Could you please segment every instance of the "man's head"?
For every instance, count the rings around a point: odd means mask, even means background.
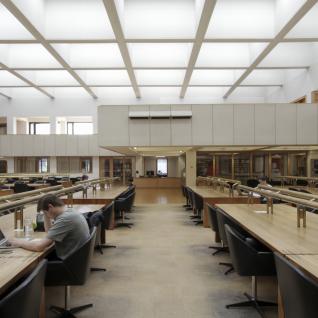
[[[43,211],[50,218],[54,218],[64,212],[64,203],[61,199],[56,196],[52,194],[47,194],[49,195],[45,195],[38,203],[38,207],[37,210],[39,211]]]
[[[260,185],[267,185],[267,177],[265,176],[263,176],[259,178],[259,181]]]

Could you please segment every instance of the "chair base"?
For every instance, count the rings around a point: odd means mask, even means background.
[[[228,251],[228,247],[222,246],[209,246],[209,248],[215,249],[215,252],[212,253],[212,255],[216,255],[221,252],[226,252]]]
[[[102,271],[108,271],[104,268],[100,268],[92,267],[90,269],[91,272]]]
[[[118,247],[114,245],[102,244],[100,246],[101,249],[114,248]]]
[[[259,300],[246,293],[244,293],[244,296],[249,300],[242,302],[226,305],[226,307],[227,309],[232,308],[238,308],[251,307],[255,308],[262,318],[264,315],[261,309],[261,307],[276,307],[277,305],[276,303],[265,301]]]
[[[59,315],[60,318],[76,318],[75,314],[89,308],[93,307],[93,304],[86,304],[88,305],[84,305],[76,307],[69,309],[68,310],[60,307],[55,306],[51,306],[49,310]]]
[[[203,224],[203,220],[199,220],[195,222],[195,225],[199,225]]]
[[[199,219],[202,218],[198,215],[192,215],[191,214],[190,219]]]
[[[126,227],[131,228],[131,226],[135,225],[132,223],[119,223],[115,225],[115,228],[120,227]]]
[[[230,273],[234,271],[234,268],[232,264],[231,263],[221,262],[220,261],[219,265],[225,266],[230,268],[224,272],[224,275],[228,275]]]

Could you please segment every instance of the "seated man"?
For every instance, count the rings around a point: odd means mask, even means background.
[[[56,256],[60,259],[66,258],[69,253],[78,247],[89,238],[89,230],[87,222],[84,217],[80,214],[71,210],[65,212],[64,204],[61,199],[54,195],[48,194],[42,198],[39,204],[44,214],[44,223],[47,234],[46,238],[40,240],[28,241],[16,239],[11,239],[10,243],[14,246],[20,247],[32,251],[42,251],[53,243],[55,243],[55,250]]]

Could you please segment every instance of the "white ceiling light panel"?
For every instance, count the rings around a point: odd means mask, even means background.
[[[88,70],[86,71],[77,71],[77,72],[83,79],[88,85],[131,85],[128,74],[126,70]]]
[[[183,77],[184,79],[185,70],[136,70],[135,72],[137,79],[138,84],[141,85],[181,85],[182,83]]]
[[[237,78],[243,73],[243,70],[194,70],[190,81],[190,85],[232,85]]]
[[[124,30],[126,38],[193,38],[195,33],[195,19],[194,0],[129,0],[124,3]]]

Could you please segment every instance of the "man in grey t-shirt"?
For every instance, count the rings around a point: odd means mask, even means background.
[[[83,244],[89,237],[89,230],[88,225],[85,219],[81,214],[74,212],[65,210],[63,201],[56,196],[48,194],[42,198],[37,207],[44,212],[44,221],[45,229],[48,233],[46,238],[34,241],[15,240],[17,239],[10,240],[10,244],[32,251],[42,251],[53,243],[55,243],[55,250],[57,258],[64,259],[72,251]]]

